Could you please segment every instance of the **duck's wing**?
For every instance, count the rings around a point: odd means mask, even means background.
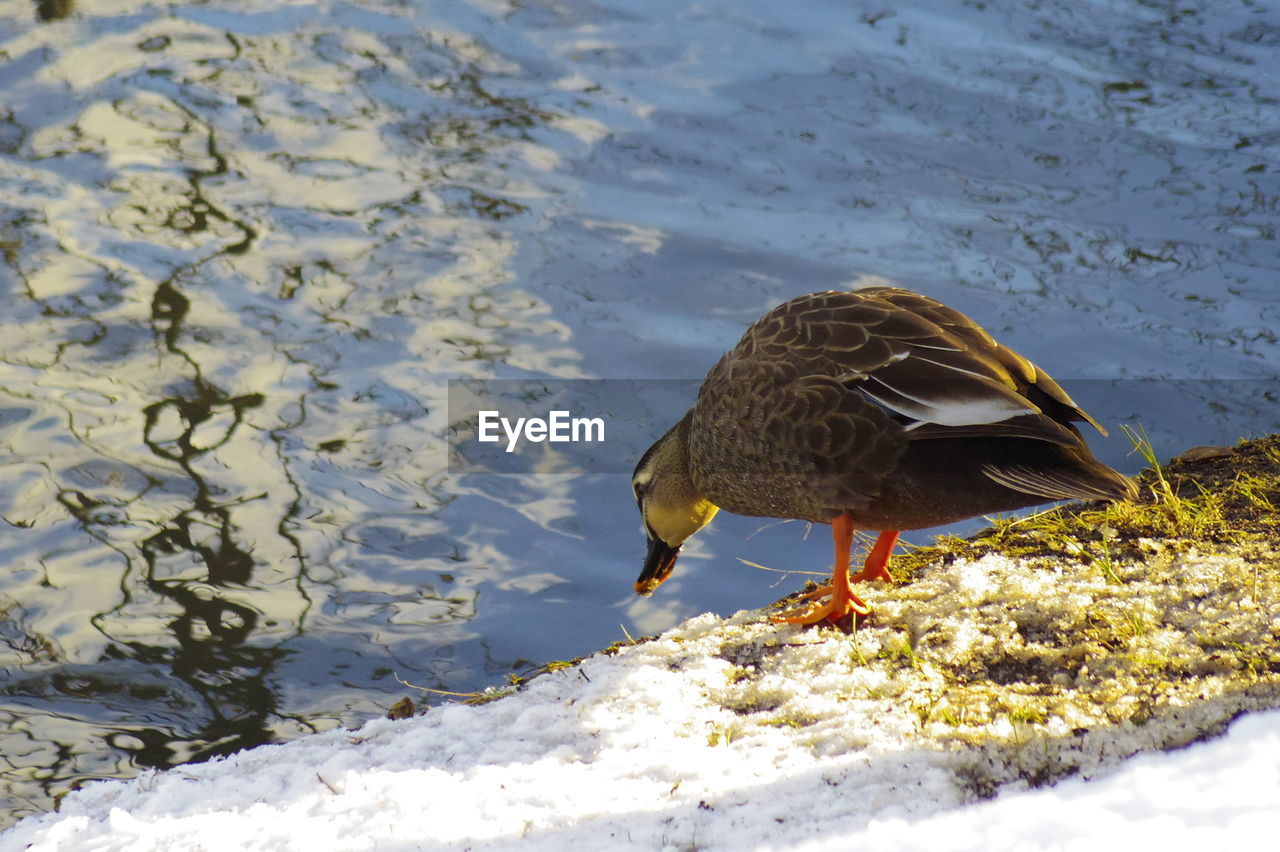
[[[797,367],[797,374],[830,376],[888,412],[904,429],[908,440],[948,437],[1025,437],[1073,447],[1082,442],[1071,421],[1095,423],[1048,375],[1018,353],[1001,345],[968,317],[930,298],[898,288],[877,287],[848,292],[831,291],[798,298],[776,308],[751,327],[727,358],[745,361],[782,361]]]
[[[927,319],[960,342],[967,353],[987,360],[992,369],[988,376],[994,375],[1004,388],[1012,390],[1040,409],[1042,413],[1059,422],[1087,422],[1105,436],[1107,431],[1075,402],[1055,380],[1039,367],[1015,351],[998,343],[988,332],[962,313],[930,298],[901,288],[881,287],[871,289],[869,294],[901,309]]]
[[[704,494],[723,509],[740,514],[827,520],[840,511],[859,511],[877,496],[912,442],[949,438],[1025,438],[1060,446],[1079,461],[1080,471],[1044,470],[1025,465],[991,465],[985,476],[1009,488],[1050,499],[1095,496],[1097,482],[1122,479],[1093,459],[1072,421],[1093,422],[1055,382],[1025,358],[998,343],[967,317],[929,298],[904,290],[883,287],[851,292],[818,293],[787,302],[760,318],[708,374],[694,408],[689,443],[691,471]],[[1127,486],[1111,483],[1110,490],[1119,495]]]

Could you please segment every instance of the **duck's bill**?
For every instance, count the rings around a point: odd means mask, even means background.
[[[657,537],[650,536],[648,551],[642,571],[635,585],[635,590],[638,595],[647,596],[666,580],[673,570],[679,551],[679,546],[671,547]]]

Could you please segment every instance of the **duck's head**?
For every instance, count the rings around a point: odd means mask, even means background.
[[[694,486],[689,466],[687,436],[689,419],[688,415],[643,454],[633,474],[633,488],[648,540],[648,550],[642,571],[635,585],[636,594],[649,595],[671,574],[681,546],[684,541],[708,523],[719,509]]]

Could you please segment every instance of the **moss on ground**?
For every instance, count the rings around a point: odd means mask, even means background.
[[[909,581],[917,571],[938,561],[997,552],[1013,558],[1049,556],[1076,558],[1097,564],[1109,574],[1116,563],[1142,561],[1155,552],[1200,550],[1208,552],[1223,545],[1257,544],[1267,550],[1280,538],[1280,435],[1273,435],[1227,448],[1194,448],[1163,466],[1148,468],[1135,478],[1140,496],[1132,502],[1074,503],[1024,517],[994,519],[991,527],[967,538],[945,537],[931,546],[915,548],[894,558],[894,578]]]
[[[850,645],[850,674],[874,668],[873,688],[851,690],[851,699],[891,701],[909,706],[923,733],[938,743],[959,745],[957,772],[973,774],[973,792],[984,795],[1012,779],[1042,784],[1068,773],[1105,765],[1142,748],[1170,748],[1214,734],[1245,709],[1280,707],[1280,476],[1280,435],[1224,448],[1198,448],[1136,477],[1141,493],[1133,503],[1069,504],[1024,518],[1000,519],[970,538],[948,538],[894,557],[895,586],[865,586],[872,612],[850,636],[823,629],[828,639]],[[769,673],[769,664],[737,652],[733,660],[743,671]]]

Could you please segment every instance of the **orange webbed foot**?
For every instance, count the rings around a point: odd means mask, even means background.
[[[844,595],[833,593],[831,586],[827,585],[805,595],[800,599],[817,598],[814,602],[775,614],[771,618],[774,622],[807,625],[816,624],[824,620],[836,622],[849,616],[855,617],[869,615],[870,609],[864,601],[850,590]]]
[[[898,537],[898,531],[885,531],[881,533],[858,574],[850,577],[848,565],[853,533],[851,518],[846,514],[833,519],[832,525],[837,557],[831,582],[800,596],[799,601],[813,601],[778,613],[771,617],[774,622],[810,625],[826,620],[838,625],[855,625],[858,617],[868,615],[871,609],[852,589],[851,582],[878,580],[891,581],[887,563]]]
[[[857,618],[870,613],[870,608],[851,588],[846,561],[833,565],[833,576],[832,581],[800,596],[798,600],[812,602],[777,613],[771,617],[774,622],[807,625],[816,624],[825,620],[837,625],[848,632],[856,624]]]

